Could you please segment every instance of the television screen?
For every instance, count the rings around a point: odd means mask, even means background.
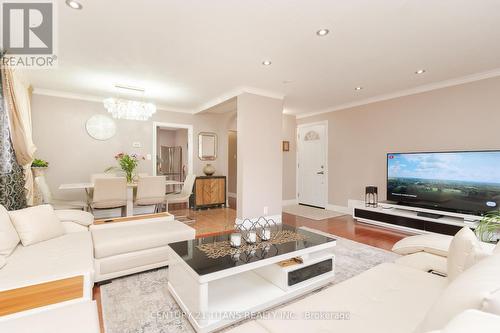
[[[476,152],[450,152],[428,153],[391,153],[387,155],[387,199],[405,204],[441,210],[473,214],[483,214],[490,211],[499,209],[500,199],[500,151],[480,151]]]

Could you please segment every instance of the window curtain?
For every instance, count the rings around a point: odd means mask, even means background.
[[[2,89],[4,97],[10,132],[10,138],[17,162],[22,167],[24,178],[24,186],[27,205],[33,205],[34,187],[33,175],[31,169],[31,164],[33,161],[36,148],[33,142],[32,137],[31,110],[31,93],[29,87],[18,72],[10,68],[2,68]]]
[[[3,80],[0,80],[0,204],[9,210],[14,210],[24,208],[26,205],[26,199],[24,186],[25,184],[23,170],[17,162],[12,143],[10,133],[10,128],[6,101],[3,92]]]

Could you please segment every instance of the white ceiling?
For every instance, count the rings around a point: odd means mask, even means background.
[[[271,94],[284,95],[286,113],[296,114],[313,113],[420,86],[500,68],[500,0],[348,0],[342,1],[322,0],[258,0],[246,1],[224,0],[141,0],[81,0],[83,10],[73,10],[58,0],[59,28],[59,68],[52,70],[30,70],[28,76],[36,90],[46,89],[88,95],[107,97],[116,95],[112,86],[117,83],[146,88],[146,98],[165,108],[189,112],[200,111],[212,101],[223,101],[220,97],[243,87],[251,87]],[[320,28],[331,29],[327,37],[317,37],[315,33]],[[265,58],[273,61],[271,66],[260,65]],[[422,75],[413,74],[420,67],[428,71]],[[361,91],[354,91],[355,86],[364,86]]]

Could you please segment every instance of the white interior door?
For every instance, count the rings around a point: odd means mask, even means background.
[[[326,135],[327,131],[326,124],[312,124],[298,126],[298,202],[302,204],[325,208],[327,203],[327,139]]]

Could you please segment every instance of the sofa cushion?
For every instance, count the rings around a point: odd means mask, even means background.
[[[500,288],[496,290],[487,295],[484,300],[482,306],[482,310],[489,313],[495,314],[500,316]]]
[[[192,239],[196,236],[194,229],[178,221],[160,221],[154,222],[137,224],[129,223],[122,223],[112,228],[93,228],[91,232],[93,237],[95,258],[103,258],[115,255],[159,247],[164,246],[170,243]]]
[[[447,284],[446,278],[426,273],[401,265],[389,263],[383,263],[352,278],[316,293],[311,294],[305,298],[285,306],[279,309],[280,313],[286,314],[285,319],[270,317],[263,320],[257,320],[257,323],[269,332],[331,332],[354,333],[365,332],[376,333],[399,332],[412,332],[425,315],[425,311],[430,307],[439,293]],[[307,313],[326,314],[327,319],[312,320],[306,317]],[[348,315],[337,321],[332,317],[335,313]],[[230,332],[246,332],[247,325],[241,329],[237,327]],[[297,320],[290,320],[288,314],[294,315]]]
[[[395,260],[395,264],[403,265],[417,269],[425,272],[434,271],[438,272],[442,274],[447,275],[447,259],[444,257],[432,254],[425,252],[418,252],[408,255],[402,256]]]
[[[453,238],[449,249],[447,265],[448,278],[451,280],[455,279],[457,276],[477,262],[485,256],[483,252],[479,241],[473,231],[467,227],[463,227]]]
[[[4,266],[5,266],[7,262],[5,257],[4,256],[0,256],[0,269]]]
[[[89,273],[93,276],[93,261],[92,240],[89,232],[81,232],[68,234],[29,246],[25,247],[20,244],[8,259],[8,263],[0,271],[0,290],[5,290],[48,281],[65,277]]]
[[[20,240],[19,236],[12,224],[8,211],[6,210],[4,206],[0,205],[0,256],[9,256],[16,247]]]
[[[495,254],[482,260],[462,273],[449,283],[445,290],[441,294],[428,312],[419,327],[418,332],[426,332],[443,328],[447,322],[460,313],[468,309],[481,309],[486,297],[500,288],[500,254]]]
[[[437,255],[445,257],[448,255],[448,251],[453,237],[452,236],[437,234],[424,234],[420,235],[410,236],[405,238],[399,241],[393,246],[392,251],[402,255],[406,255],[418,252],[426,252]]]
[[[475,310],[467,310],[458,315],[451,320],[440,333],[469,333],[473,332],[488,333],[495,333],[499,332],[500,324],[500,316],[490,314]]]
[[[64,229],[59,219],[50,205],[41,205],[9,212],[11,220],[20,238],[23,245],[26,246],[64,235]]]

